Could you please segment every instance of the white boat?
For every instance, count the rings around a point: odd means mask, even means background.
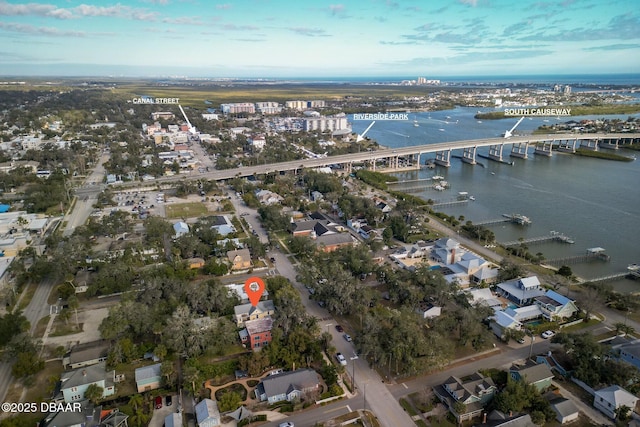
[[[474,196],[469,196],[469,200],[474,201],[476,200]]]
[[[629,264],[627,268],[630,271],[640,271],[640,265],[635,263],[633,264]]]
[[[441,180],[445,178],[442,176],[436,175],[431,178],[434,180]]]
[[[440,127],[439,131],[445,131],[445,129],[441,128]]]
[[[476,122],[480,124],[483,122],[480,120],[479,120]]]
[[[419,127],[419,125],[417,121],[418,120],[414,120],[413,125],[415,127]]]

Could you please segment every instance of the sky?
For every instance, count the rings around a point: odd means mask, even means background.
[[[355,0],[348,1],[260,0],[148,0],[92,1],[58,0],[25,2],[0,0],[0,75],[31,76],[160,76],[280,78],[408,76],[432,78],[451,76],[475,76],[640,73],[640,11],[637,0]]]

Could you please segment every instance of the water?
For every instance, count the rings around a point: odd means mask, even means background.
[[[513,166],[502,164],[481,158],[476,159],[486,167],[465,164],[454,158],[450,168],[425,169],[397,174],[400,179],[422,179],[441,174],[451,187],[443,192],[426,190],[415,194],[427,199],[446,201],[454,199],[460,191],[465,191],[477,199],[466,204],[441,209],[448,214],[463,217],[474,222],[498,218],[504,213],[518,213],[528,216],[532,221],[532,225],[524,227],[508,223],[490,226],[501,242],[546,235],[552,230],[566,234],[576,240],[574,245],[553,242],[528,245],[531,253],[541,252],[548,259],[584,254],[587,248],[603,247],[612,258],[609,263],[599,261],[570,265],[575,274],[587,279],[625,271],[628,264],[640,262],[640,161],[616,162],[557,153],[550,158],[533,155],[530,148],[528,160],[507,157],[511,147],[507,145],[503,154],[506,161],[515,161]],[[477,120],[473,118],[478,108],[458,108],[448,111],[410,113],[408,122],[377,121],[366,135],[391,148],[451,141],[494,137],[512,127],[519,118],[500,120]],[[516,131],[523,133],[532,131],[542,124],[551,124],[558,119],[534,117],[523,121]],[[611,283],[616,290],[623,292],[640,292],[640,282],[623,279]],[[354,132],[362,132],[371,122],[355,121],[353,125]],[[563,119],[601,118],[601,116],[568,117]],[[620,149],[620,154],[633,155],[630,151]],[[628,115],[606,117],[626,119]],[[421,163],[426,159],[435,156],[423,155]],[[419,127],[413,127],[413,120],[417,120]],[[479,148],[478,153],[488,153]]]

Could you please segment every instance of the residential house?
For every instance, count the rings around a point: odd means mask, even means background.
[[[268,316],[263,318],[246,321],[244,324],[246,329],[240,330],[239,335],[242,343],[248,348],[252,349],[253,351],[257,351],[266,346],[271,341],[272,337],[271,333],[273,322],[271,317]]]
[[[275,204],[280,204],[284,200],[283,197],[269,190],[263,190],[256,191],[255,195],[258,200],[260,204],[268,206]]]
[[[518,331],[522,330],[523,324],[515,319],[506,312],[504,311],[496,311],[494,315],[490,321],[490,327],[496,336],[502,339],[506,339],[509,330],[513,330]]]
[[[502,303],[493,293],[489,288],[471,288],[464,290],[471,296],[470,301],[471,305],[478,305],[490,307],[497,311],[502,310]]]
[[[496,282],[498,271],[497,267],[492,263],[487,261],[483,258],[462,248],[459,242],[450,238],[443,238],[437,240],[432,248],[430,256],[431,260],[442,264],[448,268],[443,274],[448,283],[456,283],[460,286],[465,287],[471,284],[488,283]]]
[[[625,342],[618,344],[612,346],[612,350],[614,354],[616,354],[619,359],[634,366],[635,368],[640,370],[640,338],[635,340],[625,340]]]
[[[522,278],[509,281],[498,284],[496,291],[498,294],[512,301],[521,306],[533,303],[535,298],[539,297],[545,294],[545,292],[536,276],[529,276],[531,277]]]
[[[535,303],[541,310],[544,317],[550,321],[563,320],[571,317],[579,310],[574,301],[552,290],[547,290],[545,295],[534,298]]]
[[[174,236],[177,238],[181,237],[181,236],[186,234],[189,233],[189,228],[188,224],[182,221],[178,221],[180,222],[176,222],[173,226],[174,232]]]
[[[529,305],[521,307],[509,307],[503,311],[518,321],[523,323],[529,321],[536,319],[541,318],[543,314],[542,311],[538,305]]]
[[[432,319],[441,315],[442,307],[436,306],[430,303],[422,301],[416,309],[416,312],[424,319]]]
[[[618,385],[614,385],[595,391],[593,406],[610,418],[613,419],[617,418],[616,410],[624,406],[629,408],[634,411],[639,398]]]
[[[202,258],[197,257],[193,258],[190,258],[186,261],[190,269],[196,269],[203,268],[205,265],[205,260]]]
[[[532,421],[529,414],[521,414],[513,415],[510,413],[506,413],[496,410],[492,410],[487,417],[487,422],[479,425],[483,427],[487,426],[494,427],[538,427]]]
[[[300,401],[307,395],[320,392],[320,383],[317,373],[311,369],[298,369],[298,370],[267,376],[259,383],[255,390],[256,398],[260,401],[266,401],[271,404],[283,401]]]
[[[468,420],[481,414],[485,405],[494,397],[497,389],[492,379],[479,373],[474,373],[463,380],[453,376],[449,377],[443,384],[433,388],[434,392],[442,402],[446,404],[458,422]],[[459,413],[455,410],[457,406],[460,411],[463,407],[465,412]],[[463,405],[461,409],[458,403]]]
[[[560,399],[555,399],[550,402],[551,407],[556,414],[556,420],[562,424],[569,423],[578,419],[579,417],[579,411],[575,404],[573,401],[565,398],[558,398]]]
[[[252,149],[254,152],[263,150],[266,144],[266,140],[264,135],[252,135],[247,139],[248,143],[252,146]]]
[[[314,191],[310,193],[310,200],[313,202],[318,202],[323,200],[324,199],[324,195],[320,192],[318,191]]]
[[[541,355],[537,355],[535,362],[538,364],[545,363],[552,371],[556,371],[560,374],[565,377],[569,375],[573,369],[571,363],[571,359],[562,351],[552,350],[545,354]]]
[[[221,236],[223,237],[236,232],[235,226],[232,223],[229,217],[225,215],[215,216],[211,217],[211,218],[214,223],[211,227],[214,230]]]
[[[355,241],[349,232],[343,233],[338,230],[337,225],[330,221],[325,219],[313,219],[304,221],[292,222],[290,230],[293,236],[307,236],[311,238],[319,249],[325,252],[330,252],[345,246],[353,246]]]
[[[40,427],[52,427],[73,426],[98,427],[100,423],[100,418],[102,407],[100,406],[94,406],[89,400],[80,401],[80,410],[59,411],[47,413],[43,418],[38,425]]]
[[[275,308],[272,300],[265,301],[260,301],[255,307],[251,303],[234,306],[234,314],[237,327],[244,327],[245,322],[252,320],[260,319],[271,316],[275,313]]]
[[[250,301],[247,293],[244,288],[244,284],[229,284],[225,286],[231,295],[235,295],[239,300],[240,304],[246,304]],[[267,289],[265,289],[262,295],[261,300],[265,300],[269,299],[269,293]]]
[[[173,412],[165,417],[164,422],[164,427],[182,427],[183,424],[182,419],[182,414],[180,413]]]
[[[520,381],[524,381],[525,383],[534,385],[538,391],[542,392],[551,386],[554,375],[546,364],[543,363],[539,364],[528,363],[520,366],[514,365],[509,372],[510,376],[513,380]]]
[[[143,392],[160,388],[161,382],[161,365],[160,363],[136,369],[134,374],[138,393],[139,392]]]
[[[98,363],[106,361],[108,351],[110,346],[108,342],[104,340],[103,340],[80,344],[73,347],[63,356],[63,365],[65,369],[76,369],[87,366],[94,365]]]
[[[217,427],[221,425],[221,419],[219,410],[217,406],[217,402],[211,399],[205,398],[196,405],[195,409],[196,415],[196,419],[199,427]]]
[[[68,403],[83,400],[85,399],[84,394],[86,390],[90,385],[94,384],[103,389],[103,398],[113,395],[115,392],[115,371],[106,372],[106,362],[99,362],[97,364],[66,372],[61,373],[61,385],[60,389],[64,402]]]
[[[235,271],[240,270],[245,270],[251,268],[252,264],[250,251],[247,249],[236,249],[238,250],[228,251],[227,254],[227,258],[231,265],[231,269]]]

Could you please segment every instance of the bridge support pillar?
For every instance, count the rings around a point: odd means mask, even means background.
[[[575,153],[576,151],[576,147],[577,141],[578,140],[575,139],[571,140],[560,140],[558,146],[557,150],[561,152],[571,153]]]
[[[553,141],[542,141],[541,143],[537,144],[535,149],[534,154],[541,155],[549,157],[552,157],[552,153]]]
[[[618,150],[619,148],[619,140],[616,138],[610,138],[608,139],[601,140],[600,147],[606,149]]]
[[[476,155],[477,147],[475,146],[473,147],[468,147],[463,149],[463,152],[462,161],[469,164],[474,165],[476,164]]]
[[[444,150],[442,151],[438,151],[436,152],[436,156],[434,162],[439,165],[442,166],[446,167],[450,167],[451,164],[450,161],[451,154],[451,150]]]
[[[580,148],[584,148],[585,149],[594,151],[598,151],[598,140],[596,139],[582,139],[580,143]]]
[[[529,141],[522,143],[516,143],[512,144],[512,146],[510,154],[511,157],[515,157],[524,159],[528,159],[528,155]]]
[[[495,160],[501,162],[503,161],[503,156],[502,158],[504,144],[500,144],[496,145],[490,145],[489,148],[489,152],[488,157],[493,160]]]

